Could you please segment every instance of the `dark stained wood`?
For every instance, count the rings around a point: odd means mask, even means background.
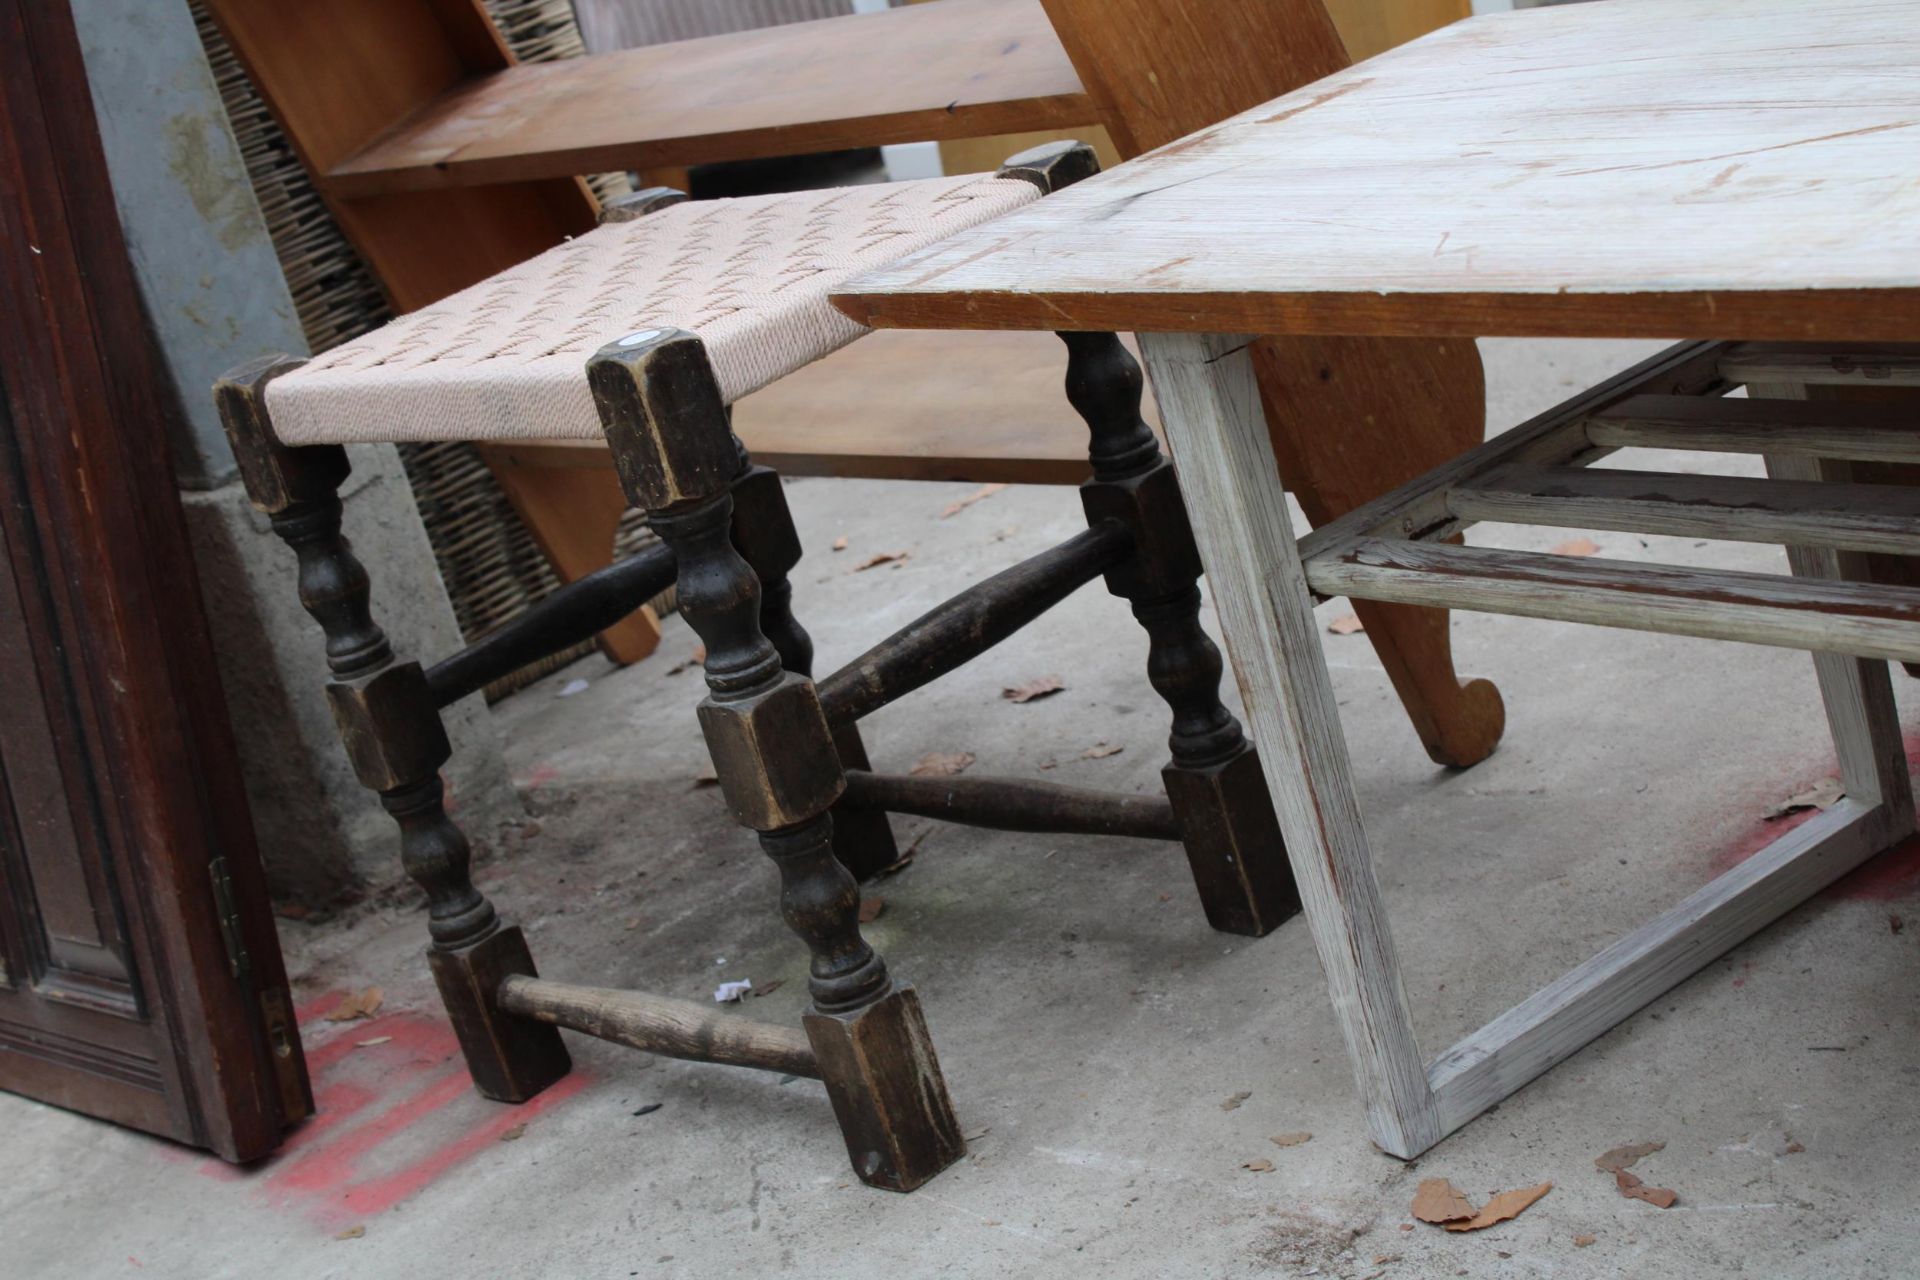
[[[676,573],[673,558],[663,545],[655,544],[630,557],[567,584],[483,638],[427,669],[426,679],[436,707],[443,707],[530,663],[570,647],[602,631],[672,585]]]
[[[1299,897],[1254,747],[1218,695],[1223,668],[1220,652],[1199,622],[1202,565],[1174,469],[1141,415],[1144,378],[1138,363],[1112,333],[1061,333],[1069,352],[1067,397],[1088,426],[1093,476],[1079,490],[1090,527],[1116,525],[1131,533],[1131,553],[1105,573],[1109,592],[1126,600],[1149,637],[1148,680],[1173,712],[1170,764],[1163,770],[1163,782],[1210,925],[1222,931],[1260,937],[1300,910]]]
[[[166,443],[172,394],[152,352],[118,220],[68,5],[0,0],[0,658],[10,678],[0,724],[0,1086],[248,1161],[269,1153],[313,1104]]]
[[[920,617],[822,681],[820,696],[834,722],[856,720],[962,666],[1015,633],[1129,555],[1133,535],[1118,522],[1104,521],[1052,548],[970,586]]]
[[[476,1086],[486,1097],[523,1102],[566,1074],[571,1064],[556,1030],[506,1016],[493,1000],[499,979],[509,973],[534,973],[522,934],[499,919],[491,902],[471,882],[469,840],[447,812],[440,768],[452,754],[435,696],[419,663],[399,658],[371,613],[369,575],[341,533],[341,503],[336,493],[349,468],[339,446],[291,448],[279,444],[266,409],[265,388],[293,362],[260,361],[226,375],[214,395],[251,499],[297,558],[300,604],[322,628],[330,678],[326,692],[344,748],[360,782],[374,792],[399,827],[402,865],[428,898],[429,963]]]
[[[604,347],[589,361],[589,382],[623,485],[677,560],[679,610],[705,645],[707,696],[698,715],[723,795],[736,820],[757,832],[763,850],[780,871],[782,917],[811,953],[807,1031],[858,1176],[870,1185],[906,1191],[930,1178],[964,1152],[955,1116],[916,1001],[909,990],[895,985],[881,956],[860,936],[858,882],[834,853],[832,807],[846,787],[827,718],[811,680],[784,669],[780,652],[761,628],[761,583],[735,544],[734,487],[744,461],[698,337],[680,330],[655,330]],[[748,537],[757,555],[776,566],[787,564],[780,537]],[[748,528],[764,523],[770,507],[763,492]]]
[[[1167,798],[1090,790],[1028,779],[976,776],[917,776],[848,771],[846,804],[848,808],[892,811],[998,830],[1066,833],[1179,840],[1180,829]]]
[[[502,980],[499,996],[502,1007],[513,1014],[663,1056],[720,1064],[744,1066],[813,1078],[821,1075],[811,1047],[803,1031],[745,1019],[686,1001],[637,992],[581,986],[515,975]]]

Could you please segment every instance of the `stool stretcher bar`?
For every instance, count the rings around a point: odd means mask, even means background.
[[[503,1011],[663,1056],[788,1073],[818,1079],[821,1073],[803,1030],[739,1018],[690,1002],[638,992],[568,984],[521,975],[503,977],[496,996]]]
[[[849,769],[843,806],[912,814],[973,826],[1012,831],[1063,833],[1178,840],[1183,838],[1171,804],[1165,795],[1142,795],[1077,788],[1019,778],[918,776],[885,774]]]
[[[1133,534],[1118,521],[1105,521],[972,586],[938,605],[819,683],[818,693],[830,719],[837,723],[857,720],[960,667],[1005,640],[1125,558],[1133,550]]]
[[[560,587],[494,631],[428,669],[425,676],[437,708],[442,708],[528,665],[592,638],[673,586],[676,570],[673,554],[664,545],[656,543],[631,556]]]

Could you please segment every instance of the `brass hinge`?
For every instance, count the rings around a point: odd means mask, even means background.
[[[230,975],[237,981],[246,982],[250,973],[250,960],[243,941],[239,916],[236,907],[226,856],[217,856],[211,860],[209,867],[218,921],[228,958]]]

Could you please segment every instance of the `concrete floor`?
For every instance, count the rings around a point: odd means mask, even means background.
[[[0,1276],[951,1276],[1919,1276],[1920,1022],[1913,997],[1920,853],[1897,850],[1728,955],[1411,1165],[1369,1147],[1307,932],[1299,920],[1256,942],[1207,930],[1173,845],[976,832],[905,819],[897,829],[919,849],[909,869],[868,889],[886,905],[867,933],[922,994],[973,1153],[911,1197],[868,1191],[853,1181],[821,1088],[810,1082],[661,1060],[575,1038],[576,1075],[523,1109],[489,1104],[467,1091],[419,956],[425,925],[404,897],[323,926],[283,922],[322,1109],[277,1158],[244,1172],[151,1139],[15,1099],[0,1099]],[[1325,638],[1423,1044],[1441,1048],[1767,840],[1766,807],[1829,773],[1833,763],[1803,654],[1464,615],[1453,631],[1461,671],[1497,679],[1511,714],[1502,750],[1471,772],[1439,771],[1422,754],[1363,636]],[[724,978],[780,985],[746,1012],[791,1022],[803,1007],[804,956],[774,917],[774,876],[701,774],[688,632],[672,619],[661,655],[625,672],[589,660],[496,708],[533,818],[481,867],[483,885],[528,932],[548,976],[705,999]],[[900,768],[932,750],[976,752],[979,770],[1147,791],[1164,756],[1165,713],[1142,679],[1144,640],[1123,607],[1095,586],[967,670],[874,716],[868,739],[878,761]],[[795,586],[825,671],[951,591],[1075,531],[1079,504],[1064,490],[1012,488],[940,519],[966,486],[801,481],[788,491],[809,548]],[[1636,345],[1487,343],[1496,424],[1550,403],[1639,353]],[[1474,1197],[1549,1180],[1556,1188],[1517,1220],[1471,1235],[1411,1223],[1415,1184],[1445,1176]],[[1764,568],[1778,551],[1596,533],[1605,554]],[[1667,1211],[1621,1198],[1591,1161],[1616,1144],[1665,1141],[1636,1171],[1681,1198]],[[340,1025],[319,1020],[344,990],[383,987],[378,1017]],[[1067,691],[1022,707],[997,697],[1003,686],[1054,673]],[[1475,540],[1544,548],[1575,534],[1482,529]],[[855,573],[871,553],[906,550],[906,561]],[[1909,727],[1920,726],[1914,684],[1898,676]],[[1269,1137],[1303,1130],[1312,1140],[1282,1149]]]

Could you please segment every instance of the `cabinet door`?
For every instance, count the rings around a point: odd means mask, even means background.
[[[136,297],[67,4],[35,0],[0,0],[0,1087],[208,1148],[234,1161],[261,1157],[311,1108],[311,1097],[167,451],[167,397]]]

